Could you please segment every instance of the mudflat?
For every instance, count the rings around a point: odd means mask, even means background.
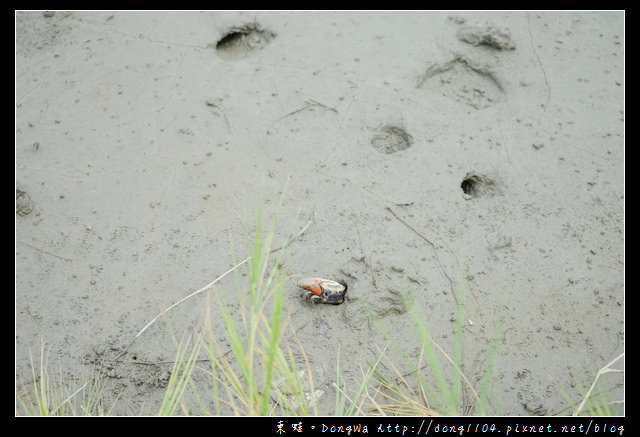
[[[16,12],[16,375],[18,391],[32,380],[30,354],[37,364],[42,342],[49,351],[49,367],[64,380],[77,381],[123,351],[137,333],[160,312],[222,274],[246,255],[246,237],[253,235],[259,204],[266,221],[280,208],[274,246],[312,221],[304,233],[288,245],[280,262],[290,277],[284,315],[296,330],[315,378],[320,414],[332,414],[336,358],[347,385],[362,378],[362,369],[392,342],[408,367],[419,362],[421,351],[402,295],[409,292],[442,350],[453,350],[456,310],[464,299],[463,371],[473,383],[479,382],[494,338],[499,336],[489,413],[506,415],[571,414],[568,398],[577,401],[598,370],[624,350],[624,12],[43,12]],[[178,338],[202,327],[206,306],[217,304],[204,293],[177,306],[140,336],[121,360],[99,368],[106,380],[104,403],[117,415],[155,414],[165,390],[176,350],[170,332]],[[313,276],[346,281],[349,290],[341,305],[315,305],[300,297],[296,281]],[[243,296],[241,270],[212,288],[233,309]],[[623,400],[623,374],[608,374],[609,400]]]

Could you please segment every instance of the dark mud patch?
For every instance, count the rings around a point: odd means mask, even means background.
[[[255,23],[250,23],[244,25],[231,28],[215,45],[218,55],[225,60],[239,60],[247,57],[254,52],[263,48],[277,35]]]
[[[175,363],[171,361],[156,362],[139,353],[126,353],[121,359],[117,358],[122,354],[122,348],[109,347],[105,345],[95,345],[81,357],[84,364],[92,367],[94,379],[110,389],[104,395],[104,402],[106,406],[115,405],[120,397],[127,399],[133,399],[141,394],[150,395],[159,390],[163,391],[167,388]],[[133,408],[133,413],[139,414],[142,410],[142,404]]]
[[[413,137],[400,127],[389,125],[384,125],[377,134],[372,137],[371,144],[375,149],[384,154],[392,154],[409,148],[413,143]]]

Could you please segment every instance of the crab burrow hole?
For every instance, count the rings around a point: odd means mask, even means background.
[[[379,129],[378,133],[371,138],[371,145],[380,152],[386,154],[392,154],[409,148],[413,143],[413,137],[403,129],[399,127],[391,125],[385,125]]]
[[[496,194],[499,191],[495,180],[490,177],[489,176],[473,172],[468,172],[462,181],[460,186],[464,194],[465,198],[469,199],[483,196]]]
[[[215,45],[218,55],[225,60],[237,60],[245,58],[252,53],[265,47],[277,34],[267,29],[262,28],[258,23],[253,22],[239,26],[235,26],[230,29],[219,39]]]

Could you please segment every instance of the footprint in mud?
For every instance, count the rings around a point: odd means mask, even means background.
[[[459,40],[475,46],[482,46],[497,50],[514,50],[516,47],[511,38],[510,30],[493,23],[477,24],[465,25],[460,27],[456,35]]]
[[[504,94],[503,88],[495,73],[489,66],[476,63],[461,55],[456,55],[452,60],[442,63],[434,63],[428,67],[418,81],[417,88],[428,88],[461,103],[463,103],[476,109],[484,109],[498,102]]]
[[[366,296],[366,302],[361,305],[352,305],[347,308],[349,315],[347,319],[352,327],[360,329],[369,316],[383,317],[393,314],[403,314],[407,311],[403,294],[399,290],[397,286],[398,280],[405,277],[405,272],[403,268],[383,262],[372,262],[369,258],[363,256],[359,258],[352,258],[342,269],[343,275],[349,277],[354,284],[353,302],[357,302]],[[410,280],[414,281],[414,275],[410,275]],[[356,312],[352,311],[356,307]]]
[[[392,154],[409,148],[413,143],[413,137],[400,127],[390,125],[386,125],[381,128],[377,134],[372,137],[371,144],[375,149],[384,154]]]
[[[317,316],[319,317],[314,317],[313,322],[314,328],[316,332],[321,332],[324,336],[329,337],[330,337],[330,335],[331,329],[329,324],[324,318]]]
[[[34,204],[30,197],[28,193],[19,189],[16,189],[16,213],[20,216],[25,216],[29,214],[33,211]]]
[[[265,47],[276,35],[276,34],[266,29],[264,29],[254,22],[240,26],[232,27],[215,45],[218,55],[225,60],[239,60],[247,57],[252,53]]]

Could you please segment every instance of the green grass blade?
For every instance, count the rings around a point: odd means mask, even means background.
[[[182,404],[185,391],[192,380],[192,373],[200,351],[201,339],[197,339],[192,347],[191,341],[187,340],[179,344],[177,349],[174,367],[168,382],[163,401],[160,408],[159,415],[166,416],[171,416],[176,414],[178,407]],[[187,352],[190,347],[191,349],[187,357]]]
[[[434,342],[430,334],[426,323],[422,315],[419,313],[413,297],[406,293],[405,296],[405,304],[411,319],[415,327],[425,353],[425,357],[430,370],[432,371],[438,388],[437,393],[439,397],[440,410],[449,415],[457,415],[457,406],[456,395],[453,393],[452,388],[447,381],[438,357]]]
[[[275,356],[279,349],[279,342],[281,322],[284,300],[284,282],[279,282],[275,287],[272,297],[273,300],[271,322],[268,331],[267,359],[265,365],[265,372],[263,394],[260,407],[261,414],[266,414],[269,402],[269,392],[271,388]]]

